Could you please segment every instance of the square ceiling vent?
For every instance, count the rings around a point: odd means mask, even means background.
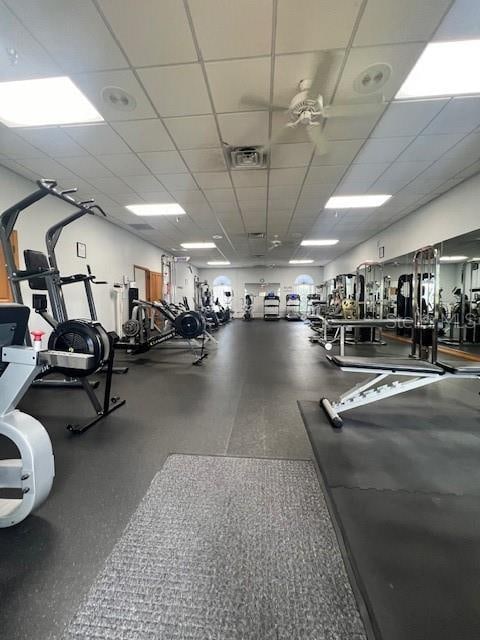
[[[263,146],[234,147],[228,146],[225,151],[226,159],[228,164],[231,169],[264,169],[267,165],[267,154]]]

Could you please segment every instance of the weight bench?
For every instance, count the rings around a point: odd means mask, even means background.
[[[343,424],[340,414],[346,411],[447,379],[457,378],[480,379],[480,362],[463,363],[443,362],[432,363],[411,358],[382,357],[378,358],[334,356],[326,358],[344,371],[356,373],[360,372],[374,375],[374,377],[361,382],[339,397],[337,401],[331,402],[326,398],[320,399],[320,405],[334,428],[341,428]],[[410,378],[404,381],[396,379],[384,384],[379,384],[391,376]]]

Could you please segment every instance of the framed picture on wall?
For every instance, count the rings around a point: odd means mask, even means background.
[[[87,249],[86,244],[79,242],[76,243],[77,257],[86,259],[87,255]]]

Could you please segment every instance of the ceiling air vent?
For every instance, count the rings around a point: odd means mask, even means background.
[[[190,256],[177,256],[175,257],[174,258],[174,262],[177,263],[186,263],[190,261]]]
[[[261,169],[266,167],[267,161],[267,155],[264,147],[260,146],[236,147],[231,147],[227,147],[225,152],[228,165],[232,169]]]
[[[128,225],[128,226],[137,231],[141,231],[154,230],[154,229],[155,228],[148,224],[144,223],[133,223]]]
[[[248,238],[251,239],[264,239],[265,237],[265,233],[263,232],[251,232],[253,233],[248,233]]]

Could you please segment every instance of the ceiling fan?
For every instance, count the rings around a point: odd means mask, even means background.
[[[283,241],[278,238],[278,235],[274,235],[273,239],[269,240],[270,244],[268,251],[271,251],[277,248],[284,246],[284,247],[291,246],[294,244],[292,241]]]
[[[343,118],[364,116],[377,113],[385,102],[382,94],[369,95],[369,102],[354,102],[349,104],[329,105],[324,104],[324,99],[321,94],[322,88],[326,86],[332,74],[335,58],[332,52],[320,52],[317,56],[316,66],[313,78],[301,80],[298,85],[298,92],[293,98],[288,106],[271,104],[255,96],[247,95],[240,99],[243,105],[260,109],[286,112],[288,120],[278,134],[273,137],[268,146],[281,142],[289,129],[303,127],[316,148],[317,155],[325,155],[328,151],[328,143],[323,131],[323,125],[326,119],[333,118]]]

